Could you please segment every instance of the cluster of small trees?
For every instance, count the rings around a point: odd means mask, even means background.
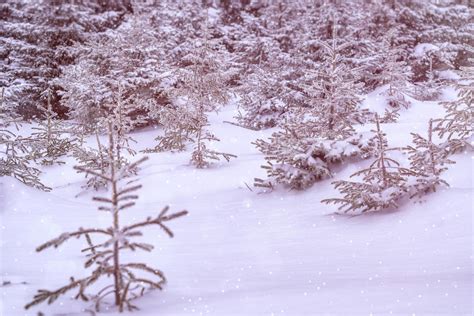
[[[111,196],[94,198],[100,210],[111,212],[112,227],[84,229],[62,235],[38,247],[38,251],[58,246],[72,237],[84,237],[88,244],[85,268],[96,267],[88,277],[71,281],[55,291],[40,290],[27,308],[45,301],[51,303],[69,290],[78,289],[77,298],[94,301],[98,310],[105,297],[112,295],[120,311],[135,308],[131,301],[143,294],[146,287],[161,288],[165,280],[163,273],[143,263],[123,263],[120,254],[125,250],[152,250],[151,245],[133,241],[133,237],[141,235],[140,227],[157,225],[173,237],[165,222],[186,215],[185,211],[168,215],[166,207],[157,217],[125,226],[118,221],[120,212],[134,205],[140,187],[133,180],[143,159],[131,163],[134,152],[130,132],[147,124],[161,127],[154,147],[143,150],[148,153],[191,150],[190,163],[198,168],[207,168],[216,160],[230,161],[235,155],[213,149],[213,143],[220,139],[208,129],[210,112],[216,112],[231,100],[238,102],[240,109],[236,124],[253,130],[277,128],[269,139],[257,139],[254,144],[265,155],[267,179],[255,179],[255,186],[271,189],[281,185],[300,190],[308,188],[319,180],[334,176],[334,166],[358,159],[374,159],[370,165],[350,176],[354,181],[338,180],[333,183],[343,197],[326,199],[322,203],[338,205],[341,211],[374,211],[398,207],[403,200],[428,193],[448,184],[441,176],[451,162],[450,154],[472,147],[473,91],[472,44],[474,40],[471,8],[447,1],[261,1],[104,1],[45,1],[41,3],[9,0],[0,5],[0,11],[5,27],[0,32],[1,77],[2,93],[0,107],[0,176],[11,176],[28,185],[50,191],[40,180],[40,166],[61,163],[64,156],[73,156],[77,162],[76,170],[87,177],[85,188],[107,189]],[[410,99],[435,100],[439,97],[443,80],[441,72],[452,68],[462,75],[456,83],[459,95],[455,101],[445,103],[446,117],[430,121],[426,138],[414,132],[412,144],[402,148],[390,148],[381,124],[396,121],[400,110],[410,106]],[[362,96],[377,88],[387,101],[387,109],[382,117],[361,107]],[[22,120],[35,117],[36,121],[31,135],[18,135],[16,127]],[[93,296],[85,292],[90,285],[103,282],[106,276],[114,280]],[[376,124],[373,132],[361,133],[357,125]],[[409,165],[405,166],[396,159],[397,152],[408,155]],[[140,277],[135,270],[151,274],[154,278]],[[100,143],[103,134],[108,135],[108,144]],[[96,146],[89,146],[87,140],[95,139]]]

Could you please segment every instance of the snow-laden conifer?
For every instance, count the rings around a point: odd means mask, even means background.
[[[39,161],[42,165],[50,165],[56,163],[63,163],[60,159],[71,152],[75,145],[73,140],[67,137],[66,133],[70,132],[66,127],[64,121],[58,119],[58,114],[53,111],[51,101],[51,91],[48,91],[48,100],[46,109],[40,106],[39,110],[40,110],[44,119],[38,122],[36,126],[32,128],[34,131],[30,137],[31,154],[34,159]]]
[[[168,214],[169,207],[165,207],[156,217],[149,217],[142,221],[131,223],[123,223],[120,216],[122,212],[133,207],[139,196],[138,192],[141,187],[137,182],[126,177],[128,170],[134,169],[148,158],[144,157],[135,162],[124,165],[120,163],[116,145],[117,134],[110,122],[108,129],[107,167],[103,172],[80,167],[75,167],[83,172],[99,177],[109,184],[109,196],[94,197],[93,200],[99,204],[98,210],[108,212],[111,217],[111,223],[109,227],[99,228],[81,228],[72,232],[67,232],[39,246],[36,250],[39,252],[52,247],[57,248],[71,238],[84,238],[88,246],[81,251],[85,256],[84,268],[90,271],[88,276],[79,278],[71,277],[68,283],[64,286],[54,290],[39,290],[32,301],[25,306],[26,309],[43,302],[53,303],[61,296],[72,290],[78,290],[75,298],[85,301],[92,301],[97,311],[112,297],[113,303],[120,311],[137,309],[133,301],[144,294],[149,289],[162,289],[166,281],[163,272],[142,262],[137,262],[124,259],[123,254],[128,251],[153,251],[153,245],[135,239],[143,234],[141,228],[156,226],[164,231],[171,238],[173,234],[166,222],[188,214],[186,211]],[[91,287],[97,284],[95,293],[88,293]]]
[[[407,146],[405,149],[409,156],[411,176],[414,176],[414,183],[410,184],[409,192],[411,197],[416,196],[420,197],[430,192],[435,192],[437,187],[441,185],[446,186],[450,186],[445,180],[441,178],[441,173],[448,169],[447,164],[451,164],[455,163],[447,157],[449,157],[449,151],[443,146],[438,145],[434,143],[433,121],[430,119],[426,139],[417,133],[411,133],[413,139],[412,141],[413,145]]]
[[[164,126],[165,134],[157,138],[158,144],[155,148],[146,150],[156,152],[168,149],[183,150],[187,141],[191,140],[193,144],[193,150],[190,162],[198,168],[203,168],[209,166],[211,162],[223,159],[227,161],[236,156],[231,154],[217,151],[211,148],[212,143],[219,140],[214,134],[207,129],[209,112],[217,112],[220,106],[225,105],[229,99],[226,72],[226,55],[221,43],[217,40],[210,39],[208,23],[207,18],[201,28],[201,37],[195,43],[194,49],[183,56],[175,72],[177,77],[177,85],[171,92],[175,99],[175,106],[164,107],[161,115],[169,122]]]
[[[20,126],[20,117],[16,116],[11,107],[4,103],[4,89],[2,88],[0,92],[0,177],[7,176],[12,177],[27,185],[47,191],[51,189],[43,184],[40,180],[40,170],[34,166],[34,156],[30,145],[32,140],[27,137],[20,136],[16,134]]]
[[[281,130],[273,133],[269,140],[258,139],[255,143],[257,147],[265,156],[267,163],[263,168],[267,170],[268,180],[256,179],[256,186],[271,187],[273,182],[282,183],[296,189],[305,189],[321,178],[331,176],[331,164],[353,156],[366,156],[370,146],[363,135],[355,133],[353,125],[363,123],[366,119],[367,113],[359,108],[360,99],[358,93],[361,87],[355,80],[351,69],[343,62],[343,58],[340,53],[344,48],[346,44],[337,42],[336,33],[336,27],[334,27],[332,40],[318,43],[323,53],[323,60],[320,64],[316,64],[299,82],[306,105],[292,109],[285,122],[281,124]]]
[[[407,175],[411,173],[408,169],[402,167],[399,162],[390,157],[388,153],[398,148],[389,148],[387,143],[386,134],[381,130],[378,116],[376,116],[376,129],[372,131],[376,134],[373,139],[375,145],[373,154],[375,159],[368,167],[354,173],[350,177],[362,177],[361,182],[343,180],[333,181],[335,187],[343,196],[339,198],[331,198],[322,200],[322,203],[339,205],[338,209],[344,212],[357,211],[361,212],[374,211],[379,211],[388,208],[397,208],[399,200],[408,192],[407,179]]]
[[[118,91],[112,99],[113,103],[104,105],[104,110],[107,116],[98,119],[98,123],[87,128],[90,132],[94,128],[94,136],[96,143],[96,148],[89,147],[85,142],[81,142],[73,148],[72,153],[77,162],[79,167],[78,172],[82,172],[82,169],[94,170],[99,173],[104,172],[109,168],[109,163],[107,159],[107,148],[103,146],[100,140],[100,136],[108,131],[103,128],[110,123],[115,134],[115,148],[117,155],[116,159],[119,167],[129,164],[128,157],[136,155],[136,151],[132,148],[131,143],[136,141],[130,135],[131,130],[135,127],[137,119],[133,117],[134,105],[125,106],[123,100],[123,90],[119,87]],[[84,189],[92,188],[96,190],[107,187],[108,183],[103,178],[95,176],[91,173],[86,173],[87,181]],[[77,137],[80,139],[85,136],[83,129],[77,129]],[[135,174],[137,170],[132,168],[128,168],[129,175]]]
[[[381,83],[387,85],[387,89],[385,93],[388,103],[392,108],[409,107],[411,103],[406,99],[406,94],[409,90],[409,85],[412,74],[411,70],[406,60],[403,59],[403,48],[397,46],[395,37],[396,33],[393,31],[388,31],[380,41],[380,53],[379,55],[380,71],[376,76]]]
[[[458,92],[456,99],[450,102],[444,102],[443,105],[446,110],[446,114],[444,118],[438,122],[436,129],[438,132],[440,137],[448,139],[446,145],[451,153],[452,152],[466,148],[472,148],[474,119],[474,69],[473,65],[468,67],[462,67],[460,72],[461,78],[456,84],[456,88]],[[470,49],[474,51],[474,48]]]

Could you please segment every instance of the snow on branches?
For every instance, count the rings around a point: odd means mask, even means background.
[[[355,211],[365,212],[373,210],[377,211],[391,207],[398,208],[398,200],[408,191],[406,174],[410,172],[401,166],[399,162],[388,156],[389,151],[398,150],[395,148],[389,148],[387,143],[386,134],[381,130],[378,116],[376,116],[376,129],[374,130],[375,136],[373,140],[375,143],[374,155],[375,159],[368,167],[354,173],[350,178],[362,176],[362,182],[357,182],[342,180],[332,182],[344,197],[325,199],[321,201],[322,203],[339,205],[338,209],[344,212]]]
[[[389,148],[385,133],[381,130],[380,121],[377,114],[373,140],[375,144],[374,154],[375,160],[366,168],[356,172],[349,177],[362,177],[361,182],[342,180],[332,182],[344,197],[324,199],[321,203],[338,205],[339,210],[345,212],[356,212],[379,211],[391,208],[397,209],[403,199],[418,197],[419,198],[431,192],[435,192],[438,186],[450,186],[447,182],[439,176],[447,169],[447,165],[455,163],[449,159],[449,151],[443,146],[436,145],[433,141],[433,121],[430,120],[426,138],[416,133],[412,133],[413,144],[404,148]],[[390,156],[390,152],[408,153],[409,167],[403,167],[401,163]]]
[[[268,141],[260,139],[254,143],[265,156],[268,164],[261,167],[266,169],[269,180],[256,179],[255,186],[271,187],[273,181],[287,185],[294,189],[304,189],[310,186],[319,179],[331,176],[330,163],[339,162],[351,156],[367,156],[370,146],[366,139],[354,131],[353,125],[364,123],[367,113],[359,108],[360,99],[357,93],[361,87],[355,80],[352,70],[344,62],[340,53],[344,48],[346,44],[339,44],[336,35],[336,26],[333,28],[333,39],[325,42],[317,41],[323,53],[323,61],[319,64],[314,64],[313,68],[300,80],[300,85],[304,99],[304,106],[291,109],[286,119],[281,125],[281,130],[274,133]]]
[[[173,237],[173,233],[167,225],[167,222],[186,215],[187,210],[169,214],[167,206],[155,217],[149,217],[142,221],[124,224],[120,220],[120,214],[125,210],[133,207],[139,196],[137,192],[142,186],[135,181],[128,181],[124,183],[126,179],[127,170],[134,169],[148,158],[144,157],[133,163],[120,165],[116,147],[116,132],[109,123],[109,141],[107,155],[108,168],[107,172],[99,172],[85,168],[77,167],[80,171],[99,177],[109,184],[109,196],[96,197],[92,199],[99,204],[98,210],[110,213],[111,217],[111,225],[106,228],[81,228],[76,231],[65,233],[39,246],[36,250],[39,252],[52,247],[57,248],[69,239],[84,237],[89,246],[81,251],[86,254],[85,269],[93,268],[88,277],[80,278],[71,277],[68,284],[53,291],[45,290],[39,290],[32,301],[25,306],[26,309],[43,302],[52,303],[71,290],[78,289],[75,298],[94,302],[95,308],[98,312],[109,296],[113,296],[114,304],[121,313],[125,309],[131,311],[138,308],[133,304],[133,300],[143,295],[147,289],[162,289],[166,281],[164,274],[159,270],[141,262],[124,262],[121,255],[126,251],[152,251],[153,246],[133,239],[143,235],[141,228],[156,226],[162,229],[169,237]],[[99,289],[94,295],[85,292],[95,283],[100,284]],[[112,284],[107,284],[104,279],[112,278]]]

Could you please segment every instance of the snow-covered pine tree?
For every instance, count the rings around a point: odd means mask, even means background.
[[[281,1],[274,1],[261,5],[258,9],[257,17],[249,15],[243,15],[245,24],[235,31],[242,37],[238,40],[234,40],[232,47],[238,63],[237,67],[241,69],[239,85],[237,89],[238,93],[241,97],[239,104],[240,111],[236,118],[242,127],[259,130],[276,126],[282,120],[290,107],[301,106],[302,94],[294,84],[301,73],[302,69],[295,63],[291,51],[295,48],[294,36],[300,32],[302,22],[298,18],[298,14],[302,11],[300,3]]]
[[[116,148],[118,166],[126,165],[130,163],[124,155],[125,152],[128,156],[133,156],[137,153],[131,147],[130,143],[136,141],[128,133],[135,127],[135,123],[140,119],[135,118],[133,114],[135,108],[132,103],[128,103],[128,106],[124,106],[123,97],[123,91],[120,86],[117,92],[112,99],[112,103],[104,106],[104,110],[107,113],[105,118],[99,118],[99,122],[95,127],[94,131],[97,148],[92,148],[87,146],[83,143],[77,146],[73,150],[73,155],[82,169],[94,170],[97,172],[103,172],[108,168],[107,155],[107,148],[104,148],[100,141],[100,135],[107,132],[102,128],[110,123],[116,134],[115,144]],[[86,174],[86,177],[90,177],[84,187],[85,189],[92,188],[96,190],[107,187],[107,182],[102,179],[91,174]],[[78,138],[84,137],[83,130],[78,129]],[[128,168],[130,175],[135,174],[137,170]]]
[[[71,277],[69,283],[55,290],[39,290],[32,301],[25,306],[26,309],[43,302],[53,303],[61,296],[72,290],[77,289],[76,299],[87,301],[92,300],[98,312],[101,305],[109,296],[113,296],[115,306],[122,312],[125,308],[131,311],[138,308],[131,301],[143,295],[147,289],[161,289],[166,281],[164,274],[159,270],[141,262],[125,262],[122,256],[125,251],[135,251],[139,250],[152,251],[153,245],[134,240],[138,236],[143,236],[141,228],[156,226],[162,229],[169,237],[173,237],[172,231],[166,226],[167,222],[187,214],[187,210],[167,215],[168,207],[164,208],[155,218],[149,217],[143,221],[125,224],[120,221],[120,214],[126,209],[133,207],[139,196],[137,192],[142,186],[135,181],[126,181],[127,170],[134,169],[148,158],[145,157],[131,164],[121,165],[118,154],[116,144],[117,133],[109,122],[108,129],[109,141],[106,158],[108,166],[104,173],[76,166],[80,171],[99,177],[108,183],[110,188],[108,197],[94,197],[93,200],[101,204],[97,210],[109,212],[111,216],[111,226],[104,228],[80,228],[76,231],[64,233],[40,246],[35,250],[39,252],[52,247],[57,248],[69,239],[84,237],[88,245],[82,252],[87,253],[84,269],[93,268],[88,276],[79,279]],[[92,295],[86,293],[90,286],[97,283],[100,285],[100,290]],[[112,284],[105,283],[105,278],[113,278]]]
[[[466,67],[462,67],[460,72],[461,78],[456,84],[456,88],[458,92],[457,99],[450,102],[444,102],[443,105],[446,109],[446,116],[442,119],[440,121],[436,127],[440,137],[447,137],[447,141],[445,145],[450,152],[453,152],[467,148],[472,148],[473,136],[474,114],[474,84],[474,66],[468,66]],[[474,62],[473,58],[470,62]],[[471,50],[474,50],[471,46]]]
[[[15,128],[18,132],[20,118],[15,115],[13,110],[4,103],[4,88],[2,88],[0,98],[0,177],[8,176],[12,177],[29,186],[35,187],[48,192],[50,188],[41,183],[39,176],[41,171],[30,164],[32,159],[31,150],[29,145],[31,140],[15,134]]]
[[[66,109],[60,106],[60,99],[58,93],[60,89],[55,83],[54,79],[60,75],[61,67],[73,63],[76,57],[71,47],[76,42],[84,42],[93,32],[100,32],[108,28],[117,26],[121,22],[123,14],[127,10],[126,5],[121,5],[129,0],[103,1],[80,1],[64,0],[60,1],[50,0],[37,1],[19,0],[5,0],[0,3],[1,20],[2,26],[0,30],[0,86],[5,87],[5,102],[11,104],[13,110],[27,118],[32,118],[42,113],[38,109],[47,107],[48,95],[44,92],[51,90],[50,100],[54,112],[64,114]]]
[[[443,52],[455,69],[468,66],[471,62],[468,60],[474,58],[474,51],[468,47],[474,44],[474,23],[472,11],[472,5],[469,5],[469,1],[426,1],[421,3],[423,4],[423,10],[417,10],[417,13],[422,14],[423,18],[418,24],[418,37],[421,43],[430,43],[441,48]]]
[[[273,133],[269,140],[258,139],[254,144],[264,154],[268,164],[261,167],[266,169],[269,180],[255,179],[255,185],[261,187],[273,187],[273,181],[287,185],[294,189],[305,189],[321,178],[331,176],[330,163],[342,162],[346,158],[359,155],[364,157],[368,153],[370,145],[362,135],[354,132],[353,124],[359,124],[365,121],[366,113],[359,108],[360,99],[357,93],[362,87],[355,82],[353,71],[344,62],[340,52],[346,44],[339,44],[336,37],[336,27],[334,26],[333,39],[325,42],[319,41],[323,61],[319,64],[313,64],[313,68],[298,82],[304,96],[304,106],[292,109],[286,120],[281,126],[281,130]]]
[[[436,100],[441,94],[441,83],[437,80],[434,67],[434,63],[436,60],[443,59],[443,54],[437,46],[425,44],[416,45],[414,54],[420,64],[426,64],[425,78],[426,79],[422,81],[415,84],[414,91],[415,97],[421,100]],[[450,61],[445,60],[446,63]]]
[[[441,146],[436,145],[433,141],[433,120],[429,120],[428,134],[427,139],[416,133],[411,133],[412,137],[413,146],[408,146],[404,149],[409,155],[411,176],[413,175],[416,182],[409,185],[409,192],[412,197],[416,196],[420,197],[430,192],[435,192],[437,187],[441,185],[450,186],[447,182],[440,177],[441,173],[447,169],[446,165],[456,163],[449,159],[449,152]]]
[[[38,122],[36,126],[32,128],[34,131],[30,137],[31,154],[34,159],[45,165],[50,165],[56,163],[64,163],[58,159],[70,152],[74,146],[74,140],[63,137],[63,136],[67,131],[62,120],[58,119],[58,114],[52,110],[51,95],[52,91],[48,90],[47,92],[49,95],[46,109],[39,105],[39,109],[45,119]]]
[[[294,69],[289,64],[290,55],[283,52],[274,52],[277,47],[273,42],[271,46],[273,51],[266,51],[268,60],[264,63],[252,66],[252,71],[243,78],[242,83],[238,88],[238,92],[241,97],[238,108],[242,109],[236,117],[240,125],[248,129],[259,130],[277,126],[279,122],[283,121],[290,108],[300,106],[302,102],[302,94],[292,84],[296,78]]]
[[[85,145],[84,143],[73,148],[72,154],[76,161],[79,167],[90,170],[94,170],[97,172],[102,173],[106,172],[108,166],[106,148],[103,147],[100,141],[99,135],[99,131],[96,129],[95,136],[97,148],[92,148]],[[82,186],[86,190],[90,188],[94,189],[96,191],[107,187],[107,182],[103,178],[99,177],[86,173],[85,176],[87,180],[86,184]],[[82,172],[79,169],[78,172]]]
[[[157,119],[153,114],[164,104],[168,102],[162,83],[163,75],[166,76],[166,64],[167,60],[163,47],[165,43],[161,40],[159,22],[152,12],[138,13],[129,16],[118,28],[91,36],[85,43],[76,45],[74,48],[78,56],[74,64],[64,67],[61,77],[55,81],[63,89],[61,102],[69,111],[70,118],[83,125],[92,127],[109,114],[109,104],[117,104],[115,99],[117,95],[121,95],[124,110],[130,118],[134,128]]]
[[[372,130],[375,134],[373,141],[375,143],[373,155],[375,159],[368,168],[363,169],[352,174],[350,178],[362,176],[362,182],[357,182],[342,180],[332,182],[336,188],[344,197],[325,199],[321,203],[340,205],[338,209],[344,212],[355,211],[365,212],[370,211],[379,211],[390,207],[397,208],[399,199],[407,193],[407,175],[412,173],[408,169],[401,167],[399,162],[389,157],[388,151],[399,150],[396,148],[389,148],[387,143],[386,134],[381,130],[378,115],[376,115],[376,130]]]
[[[410,106],[410,102],[406,99],[405,95],[408,91],[408,87],[412,73],[407,63],[403,58],[404,49],[396,45],[395,40],[396,32],[390,29],[383,37],[380,42],[380,47],[379,62],[380,68],[376,75],[377,79],[383,84],[389,85],[385,93],[389,105],[393,108],[398,108],[403,107],[407,108]]]
[[[201,25],[201,36],[195,43],[195,48],[182,58],[175,71],[177,75],[177,86],[172,93],[175,98],[175,106],[163,108],[163,114],[167,119],[172,121],[170,125],[164,126],[165,135],[157,138],[159,145],[146,151],[161,151],[165,149],[181,150],[186,148],[182,142],[191,139],[194,143],[194,148],[190,162],[198,168],[204,168],[210,165],[211,161],[223,158],[228,161],[237,156],[227,153],[219,152],[209,148],[210,143],[219,140],[216,136],[206,129],[208,122],[207,112],[218,111],[220,106],[228,101],[229,95],[227,86],[226,69],[226,57],[224,49],[218,39],[214,39],[209,37],[208,17]]]

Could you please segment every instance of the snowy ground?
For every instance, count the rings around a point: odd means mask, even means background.
[[[123,221],[155,215],[167,203],[176,211],[187,209],[191,214],[170,224],[176,235],[172,240],[157,230],[151,229],[145,232],[146,239],[157,247],[153,253],[138,254],[140,258],[164,271],[169,281],[163,292],[155,291],[136,302],[141,310],[132,314],[139,316],[170,315],[423,315],[471,315],[473,311],[473,249],[472,160],[471,153],[454,155],[456,162],[444,176],[452,187],[427,196],[423,203],[407,203],[397,211],[353,217],[333,215],[335,208],[321,204],[320,199],[337,196],[328,179],[303,192],[280,189],[269,194],[258,194],[258,190],[249,191],[255,177],[264,177],[263,158],[250,142],[271,133],[250,131],[221,122],[232,118],[233,110],[229,108],[212,118],[211,128],[222,141],[215,147],[238,155],[238,159],[219,164],[208,170],[197,170],[188,165],[190,152],[175,154],[153,154],[143,167],[141,174],[144,187],[137,207],[126,211]],[[65,166],[47,168],[43,176],[44,182],[55,189],[50,193],[39,192],[10,179],[2,178],[0,184],[1,254],[1,285],[0,311],[2,316],[35,315],[40,311],[47,315],[89,315],[83,309],[88,304],[65,297],[52,306],[42,305],[26,312],[23,307],[40,288],[52,289],[64,285],[71,275],[82,276],[81,240],[70,241],[57,250],[48,250],[38,254],[34,250],[37,245],[63,232],[80,227],[109,225],[108,214],[97,212],[89,193],[76,197],[84,180],[71,169],[74,160],[68,159]],[[399,123],[383,125],[393,146],[407,145],[410,140],[409,131],[424,131],[429,118],[442,115],[441,107],[433,101],[415,104],[403,113]],[[156,131],[143,131],[134,135],[141,147],[152,146]],[[335,178],[345,178],[368,161],[342,167]],[[366,105],[381,103],[375,91],[366,101]],[[105,315],[117,315],[112,310]]]

